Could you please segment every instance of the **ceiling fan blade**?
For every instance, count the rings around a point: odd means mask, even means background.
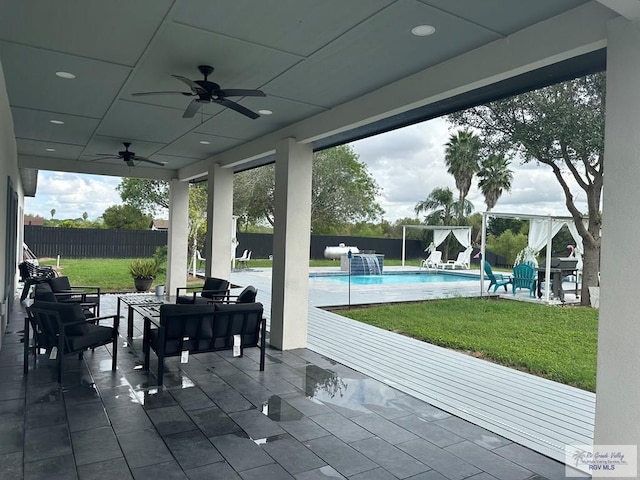
[[[194,117],[194,116],[200,108],[203,102],[202,103],[199,99],[195,99],[190,102],[185,111],[183,114],[183,118],[190,118]]]
[[[156,92],[141,92],[133,93],[130,95],[135,96],[140,96],[161,95],[177,95],[192,96],[196,94],[190,92],[170,91],[158,91]]]
[[[199,93],[201,92],[206,93],[206,92],[200,85],[193,81],[185,77],[177,75],[171,75],[175,78],[183,82],[189,86],[194,93]]]
[[[224,97],[231,96],[245,96],[262,97],[266,97],[266,94],[260,90],[244,89],[225,89],[215,92],[220,96]]]
[[[133,160],[140,162],[148,163],[153,164],[159,166],[163,166],[167,163],[165,162],[160,162],[143,157],[142,157],[137,156],[133,157]]]
[[[135,165],[134,161],[131,159],[127,160],[125,160],[126,164],[131,167],[134,167]]]
[[[216,99],[215,102],[219,104],[232,109],[252,119],[256,119],[260,117],[260,115],[237,103],[230,100],[224,99]]]
[[[90,162],[93,162],[101,160],[117,159],[121,159],[120,157],[112,155],[113,154],[95,154],[100,158],[95,158],[87,160]]]

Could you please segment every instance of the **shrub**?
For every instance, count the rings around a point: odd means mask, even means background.
[[[138,278],[155,279],[158,273],[158,265],[154,259],[137,259],[132,261],[129,265],[129,272],[133,278]]]

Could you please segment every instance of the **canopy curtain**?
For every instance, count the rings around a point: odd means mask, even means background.
[[[466,250],[471,244],[471,229],[453,229],[452,231],[455,237],[458,241],[464,248]]]
[[[433,242],[436,246],[436,247],[442,244],[447,237],[451,232],[453,230],[449,229],[434,229],[433,232]]]
[[[566,222],[567,221],[561,221],[548,219],[531,219],[530,222],[528,240],[528,246],[537,254],[547,244],[549,231],[548,230],[550,220],[551,220],[551,239],[555,236]]]
[[[582,271],[583,264],[582,257],[583,251],[583,242],[582,238],[578,232],[576,226],[574,222],[566,222],[567,226],[572,236],[576,243],[576,247],[573,252],[573,254],[577,260],[577,269]],[[583,224],[586,229],[588,222],[583,219]]]

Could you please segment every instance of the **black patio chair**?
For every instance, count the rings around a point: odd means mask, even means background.
[[[96,304],[96,315],[100,316],[100,292],[101,290],[99,286],[71,286],[68,276],[61,276],[59,277],[51,278],[47,279],[47,282],[56,296],[58,303],[92,303]]]
[[[203,286],[183,287],[176,288],[176,304],[201,304],[214,303],[222,301],[229,296],[230,284],[228,280],[212,277],[206,277],[205,281]]]
[[[58,383],[62,383],[63,357],[77,353],[80,360],[84,351],[112,343],[112,371],[116,369],[119,319],[117,315],[106,317],[100,317],[100,320],[112,319],[112,326],[103,326],[95,325],[85,318],[80,304],[47,302],[35,302],[32,306],[26,308],[27,316],[25,320],[24,373],[28,375],[29,324],[33,329],[34,333],[33,337],[34,363],[39,349],[45,349],[50,358],[57,360]]]
[[[24,283],[23,289],[21,294],[20,301],[24,301],[27,297],[32,286],[47,281],[48,278],[52,278],[57,275],[56,271],[51,267],[41,267],[31,262],[25,261],[18,264],[18,267],[21,279]]]
[[[247,303],[255,303],[257,294],[257,290],[254,286],[250,285],[242,290],[238,295],[228,295],[226,299],[220,303],[227,303],[231,304],[236,303],[236,304]]]
[[[98,304],[91,302],[82,302],[82,296],[74,297],[70,299],[65,299],[65,301],[59,301],[59,297],[65,294],[55,294],[48,283],[41,283],[36,285],[33,298],[35,302],[71,303],[77,303],[81,305],[86,319],[98,317]]]

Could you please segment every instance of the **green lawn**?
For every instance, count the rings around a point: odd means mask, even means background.
[[[590,391],[595,391],[598,310],[584,307],[559,307],[504,300],[455,298],[410,304],[398,304],[347,310],[338,313],[353,319],[448,348],[454,349],[543,377]]]
[[[128,267],[132,259],[62,259],[58,270],[60,275],[68,276],[72,285],[95,286],[100,286],[103,292],[118,291],[135,291],[134,282],[128,271]],[[154,286],[164,284],[166,277],[164,273],[160,273],[153,283]],[[56,263],[55,260],[46,259],[41,261],[41,265],[50,265],[55,267]]]

